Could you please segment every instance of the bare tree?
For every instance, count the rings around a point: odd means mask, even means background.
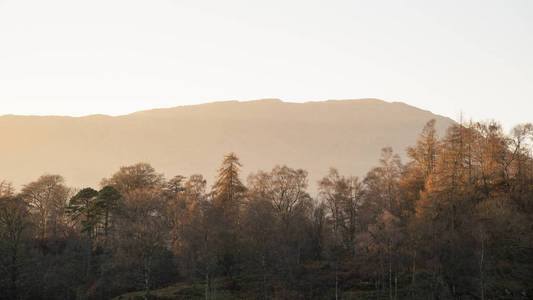
[[[5,292],[9,299],[19,299],[20,290],[20,285],[22,269],[24,265],[24,240],[27,239],[31,228],[31,222],[28,208],[25,202],[18,197],[8,196],[1,196],[0,202],[0,273],[5,275],[4,280],[8,281],[8,286]]]
[[[111,177],[102,179],[101,186],[112,186],[122,193],[136,189],[143,188],[153,188],[162,185],[164,181],[163,175],[156,172],[154,168],[148,163],[139,163],[129,166],[124,166]]]
[[[21,195],[24,200],[29,204],[31,213],[36,219],[40,239],[44,239],[51,235],[55,237],[65,221],[65,210],[70,191],[64,184],[64,179],[59,175],[43,175],[36,181],[28,184],[23,187]]]
[[[119,258],[130,264],[137,266],[140,281],[145,292],[144,297],[148,300],[153,283],[153,273],[155,261],[161,251],[167,248],[170,228],[166,214],[167,210],[164,199],[159,190],[155,189],[146,188],[144,189],[136,189],[123,195],[123,206],[119,221],[118,228],[120,238],[119,242],[118,253]]]

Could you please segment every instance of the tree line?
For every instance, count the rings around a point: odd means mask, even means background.
[[[234,152],[225,156],[214,184],[209,188],[203,175],[177,176],[167,179],[146,162],[122,167],[114,174],[102,180],[100,188],[71,189],[60,175],[44,175],[17,191],[7,182],[0,183],[0,299],[107,299],[132,291],[142,291],[145,299],[155,298],[151,291],[179,282],[188,284],[180,298],[218,299],[231,295],[236,298],[249,299],[525,299],[533,297],[533,160],[531,144],[533,125],[517,125],[508,136],[496,122],[459,124],[451,126],[442,138],[437,137],[434,119],[424,126],[415,145],[407,149],[408,161],[404,164],[391,148],[383,148],[378,164],[362,178],[342,174],[333,168],[318,183],[318,197],[312,198],[307,190],[309,184],[306,170],[277,165],[271,170],[251,173],[244,184],[240,172],[241,164]]]

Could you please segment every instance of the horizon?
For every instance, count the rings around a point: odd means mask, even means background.
[[[80,114],[81,115],[73,114],[16,114],[12,113],[0,114],[0,117],[5,116],[18,116],[29,117],[33,116],[40,117],[67,117],[80,118],[94,116],[100,116],[117,117],[130,115],[135,113],[148,111],[169,109],[192,106],[198,106],[207,104],[224,103],[245,103],[252,102],[273,101],[277,101],[283,103],[303,104],[323,102],[352,101],[357,101],[374,100],[384,102],[391,104],[396,103],[400,103],[408,105],[412,107],[433,113],[432,111],[420,108],[402,101],[392,101],[376,98],[356,98],[334,99],[313,100],[303,101],[294,101],[278,98],[258,98],[256,99],[250,99],[244,100],[240,99],[216,100],[211,101],[209,100],[199,103],[186,104],[158,107],[148,107],[144,109],[114,114],[102,113]],[[453,117],[443,116],[452,119]]]
[[[113,117],[118,117],[132,115],[141,112],[145,112],[158,110],[173,109],[182,107],[197,106],[220,103],[242,103],[268,101],[278,101],[282,103],[300,104],[332,102],[351,101],[361,101],[370,100],[384,102],[388,104],[400,103],[420,110],[429,112],[438,116],[448,118],[457,123],[468,121],[475,122],[480,122],[495,121],[502,125],[503,132],[509,132],[513,127],[523,123],[517,123],[508,128],[498,120],[492,118],[481,120],[476,120],[472,119],[460,120],[463,117],[462,112],[456,117],[438,114],[430,110],[421,108],[402,101],[392,101],[376,98],[362,98],[340,99],[335,99],[313,100],[299,102],[297,101],[293,101],[277,98],[262,98],[260,99],[238,100],[205,101],[206,102],[163,107],[155,107],[117,114],[96,113],[92,114],[78,115],[43,114],[0,114],[0,117],[10,116],[31,117],[60,117],[83,118],[96,116]]]
[[[460,112],[458,116],[451,116],[439,114],[431,110],[415,106],[403,101],[392,101],[376,98],[362,98],[340,99],[308,100],[310,101],[293,101],[277,98],[259,98],[261,99],[237,100],[208,101],[200,103],[187,104],[163,107],[155,107],[117,114],[113,114],[97,113],[81,115],[65,115],[53,114],[49,115],[33,114],[0,114],[0,117],[9,116],[34,117],[61,117],[82,118],[98,116],[109,117],[118,117],[132,115],[141,112],[145,112],[158,110],[173,109],[182,107],[197,106],[219,103],[242,103],[266,101],[270,101],[274,100],[283,103],[301,104],[327,102],[346,101],[355,101],[374,100],[384,102],[390,104],[399,103],[443,117],[448,118],[457,123],[466,122],[481,122],[479,123],[494,121],[501,125],[503,132],[507,134],[512,131],[515,126],[522,124],[530,123],[532,122],[526,122],[510,124],[505,124],[494,118],[487,118],[482,120],[470,118],[465,118],[462,111]]]
[[[530,16],[533,6],[531,1],[499,1],[430,3],[418,1],[375,3],[337,1],[324,5],[308,1],[256,3],[253,7],[244,1],[215,2],[163,1],[93,1],[86,3],[58,0],[46,1],[26,0],[22,1],[0,0],[0,114],[81,116],[94,114],[121,115],[143,110],[239,99],[281,98],[294,103],[318,99],[342,99],[375,98],[401,102],[457,120],[460,115],[473,120],[498,120],[507,130],[518,123],[530,122],[533,94],[533,21]]]

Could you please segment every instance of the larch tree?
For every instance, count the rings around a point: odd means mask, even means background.
[[[437,162],[439,151],[439,140],[436,132],[435,125],[436,121],[433,119],[427,122],[419,136],[414,147],[408,147],[407,152],[409,156],[416,164],[417,169],[421,174],[424,180],[430,175],[434,168]]]
[[[404,169],[399,156],[393,152],[391,147],[382,148],[380,160],[380,166],[373,169],[366,176],[364,182],[367,191],[368,201],[373,202],[376,209],[375,214],[375,223],[369,230],[379,250],[379,255],[382,266],[382,270],[386,270],[388,284],[387,288],[389,299],[394,298],[397,290],[398,262],[400,261],[398,247],[399,243],[402,239],[401,235],[404,231],[401,229],[407,225],[403,222],[402,215],[402,207],[403,205],[399,190],[399,182]]]
[[[240,181],[239,176],[241,164],[237,156],[233,153],[225,155],[222,165],[218,172],[218,176],[213,186],[213,191],[214,197],[213,199],[215,207],[219,208],[223,214],[225,218],[233,218],[238,222],[238,216],[241,205],[244,198],[246,189],[242,182]]]
[[[406,247],[411,257],[411,284],[413,291],[416,283],[417,263],[417,250],[422,240],[420,228],[420,223],[414,218],[416,207],[419,202],[421,194],[425,189],[426,182],[433,172],[438,161],[441,150],[441,143],[437,135],[435,127],[436,122],[433,118],[425,124],[414,146],[407,148],[407,154],[411,161],[407,163],[404,174],[399,181],[401,197],[403,198],[402,216],[408,216],[408,230],[406,230]]]
[[[233,153],[230,153],[225,156],[216,180],[212,188],[213,199],[214,217],[213,221],[219,225],[214,228],[216,231],[216,242],[217,262],[222,274],[229,277],[233,288],[237,288],[236,275],[240,272],[241,266],[241,248],[240,244],[241,236],[241,210],[246,194],[246,189],[239,177],[240,169],[241,165],[237,156]]]

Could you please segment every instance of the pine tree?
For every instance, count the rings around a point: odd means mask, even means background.
[[[92,240],[95,227],[98,221],[98,215],[99,217],[98,208],[94,205],[97,195],[98,197],[98,192],[91,188],[85,188],[80,191],[74,196],[70,200],[67,210],[71,216],[72,221],[76,223],[79,221],[82,227],[82,232],[86,232],[88,238]],[[82,220],[79,220],[81,216]]]

